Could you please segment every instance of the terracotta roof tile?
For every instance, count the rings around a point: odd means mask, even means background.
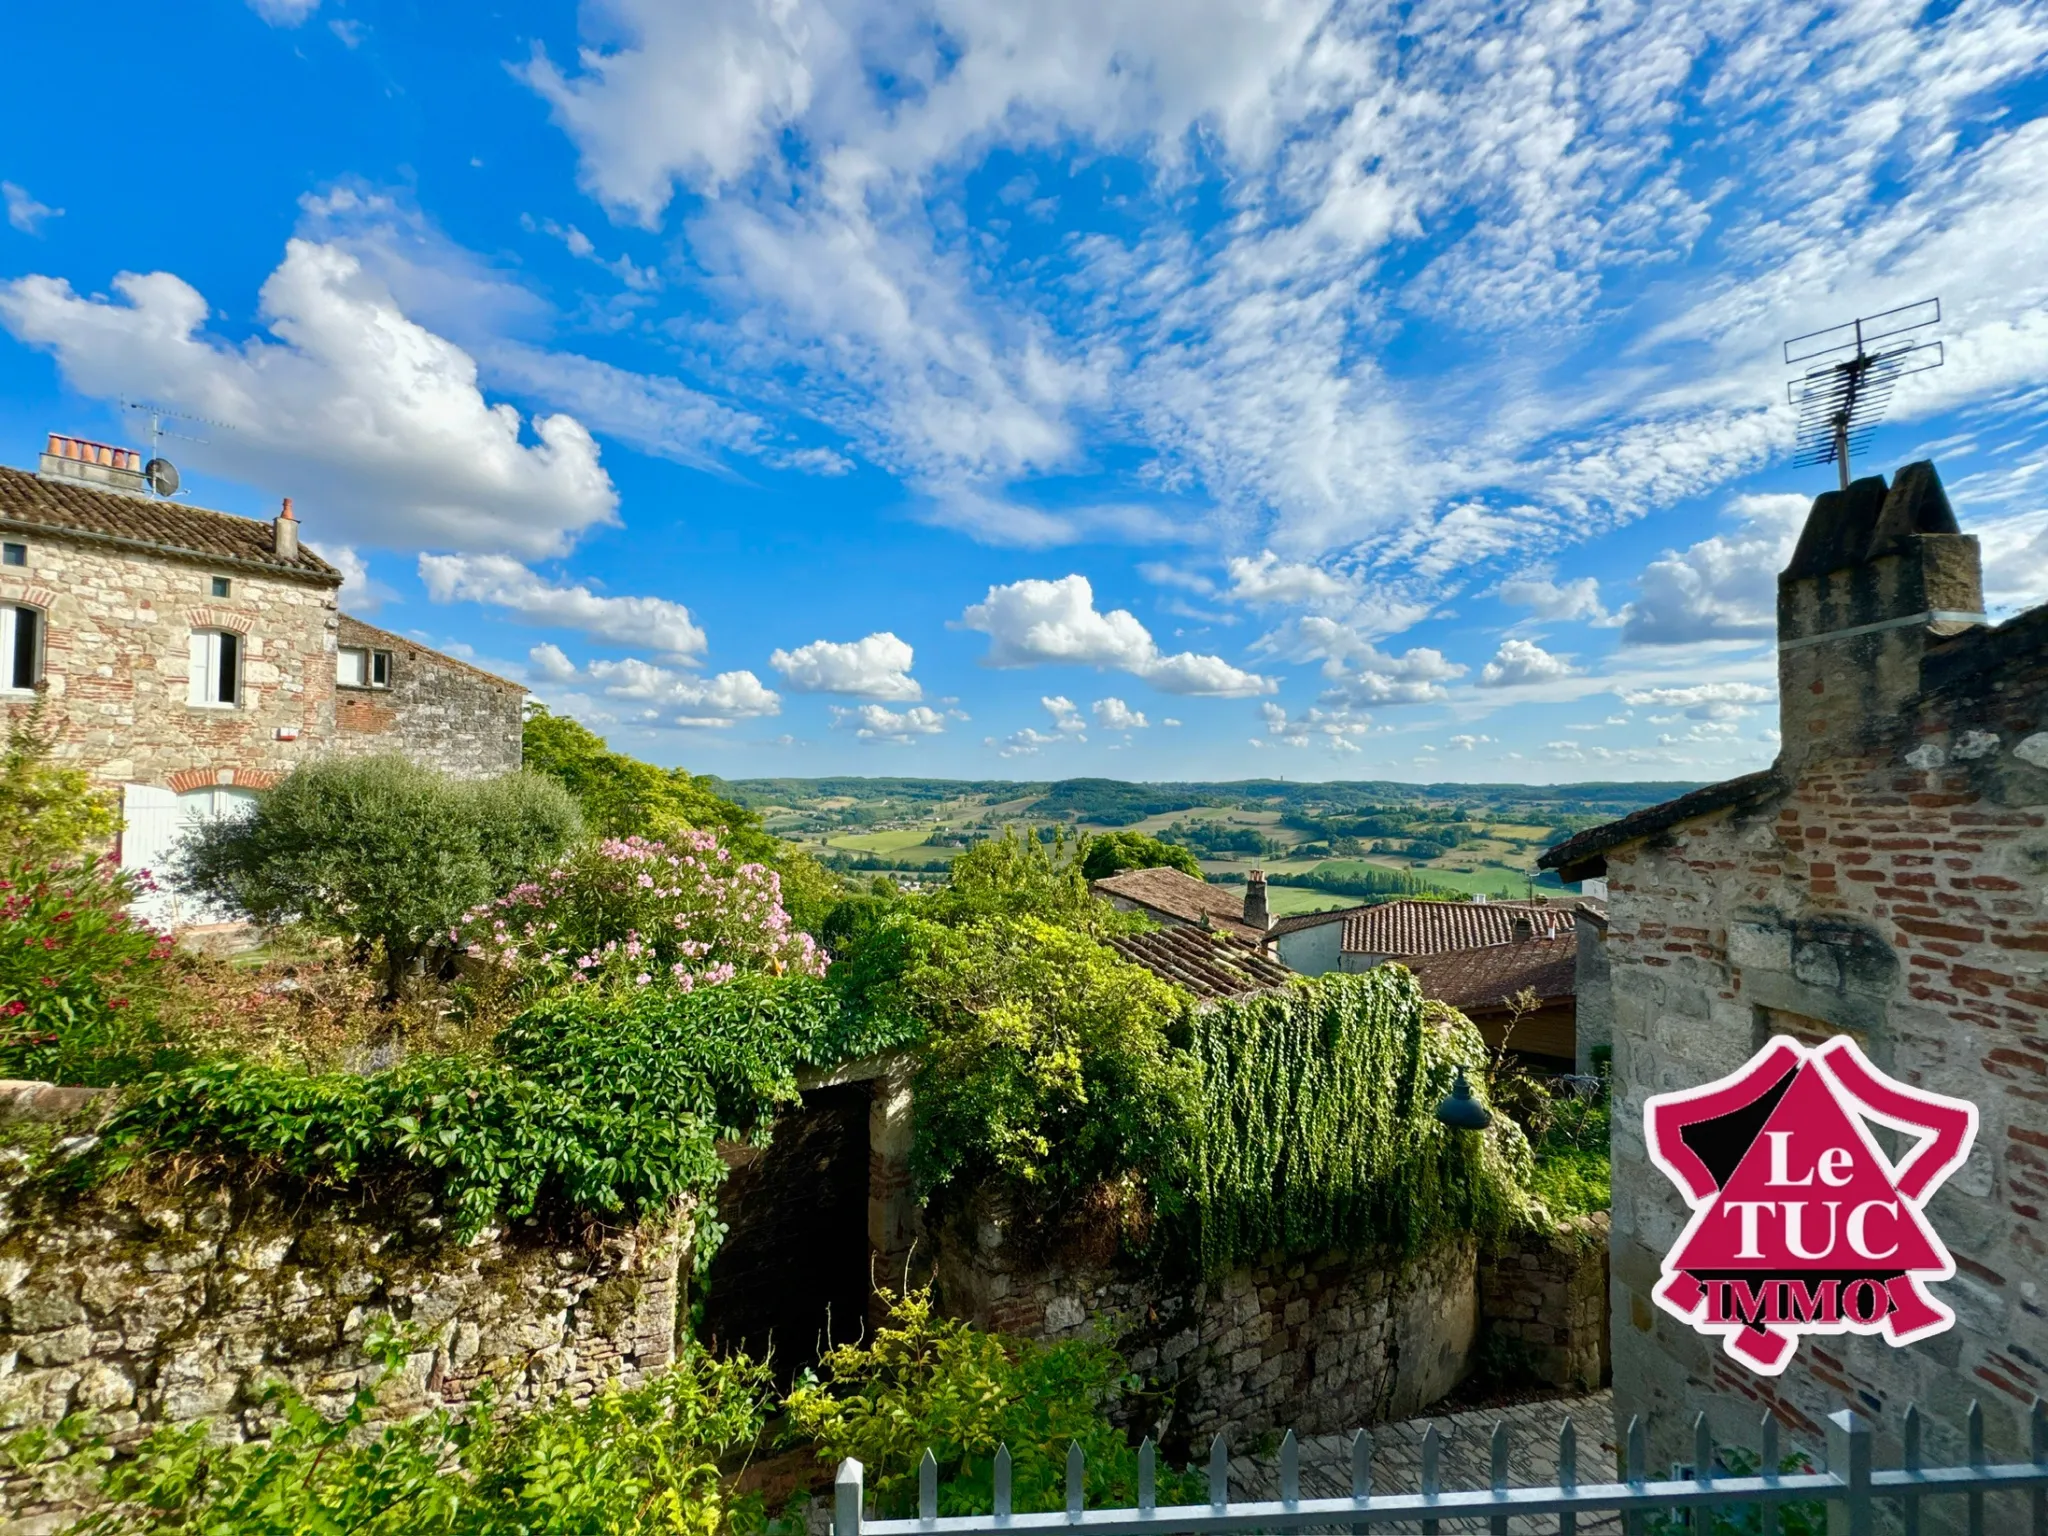
[[[235,567],[258,567],[338,586],[342,573],[302,545],[294,559],[281,559],[274,553],[272,524],[175,502],[49,478],[0,465],[0,524],[15,530],[41,530],[152,553],[174,552]]]
[[[1514,936],[1515,918],[1526,916],[1539,936],[1553,926],[1569,931],[1573,915],[1568,905],[1497,902],[1455,902],[1403,899],[1354,910],[1346,916],[1341,948],[1346,953],[1407,956],[1510,942]]]
[[[1120,898],[1186,923],[1199,925],[1205,913],[1214,925],[1244,937],[1260,936],[1260,931],[1243,924],[1243,891],[1238,888],[1214,886],[1175,869],[1160,867],[1125,871],[1093,882],[1091,888],[1101,895]]]
[[[1541,1002],[1547,1003],[1575,996],[1576,930],[1566,925],[1555,940],[1541,938],[1438,952],[1401,961],[1412,971],[1425,994],[1466,1012],[1504,1007],[1508,999],[1526,988],[1535,992]]]
[[[1668,801],[1639,810],[1615,821],[1583,831],[1545,851],[1538,859],[1539,867],[1559,870],[1561,878],[1574,881],[1606,874],[1605,853],[1627,843],[1650,838],[1685,821],[1725,809],[1749,805],[1783,789],[1783,782],[1773,767],[1704,787]]]
[[[1147,934],[1114,936],[1107,941],[1119,954],[1165,980],[1179,984],[1202,999],[1224,998],[1283,985],[1297,976],[1290,968],[1264,955],[1248,942],[1223,932],[1178,925]]]

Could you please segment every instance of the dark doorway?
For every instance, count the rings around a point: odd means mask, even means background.
[[[832,1344],[857,1340],[864,1330],[868,1289],[869,1090],[863,1083],[812,1090],[777,1120],[769,1147],[732,1149],[732,1171],[718,1194],[719,1217],[729,1228],[707,1276],[703,1329],[706,1339],[717,1349],[772,1357],[776,1377],[784,1385]]]

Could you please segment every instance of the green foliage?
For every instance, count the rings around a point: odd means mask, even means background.
[[[341,1414],[325,1415],[296,1391],[279,1385],[268,1394],[281,1420],[267,1441],[218,1444],[208,1423],[157,1430],[119,1461],[88,1440],[71,1459],[98,1486],[93,1508],[66,1536],[130,1536],[175,1531],[188,1536],[676,1536],[708,1536],[760,1527],[759,1510],[729,1499],[719,1461],[758,1442],[771,1399],[767,1370],[742,1358],[720,1361],[693,1350],[664,1375],[631,1390],[612,1386],[581,1405],[564,1400],[502,1421],[493,1419],[488,1395],[459,1411],[440,1409],[403,1423],[371,1425],[378,1386],[361,1387]],[[387,1377],[403,1362],[404,1345],[388,1338],[375,1344]]]
[[[180,887],[235,907],[268,926],[294,920],[382,955],[386,997],[398,996],[409,973],[448,943],[451,927],[472,907],[535,873],[566,849],[580,829],[576,807],[560,788],[521,775],[498,781],[458,781],[398,756],[318,759],[296,770],[244,813],[203,824],[186,844],[175,880]]]
[[[1595,1082],[1538,1078],[1505,1059],[1495,1062],[1495,1105],[1505,1105],[1523,1128],[1536,1159],[1530,1188],[1557,1221],[1611,1208],[1610,1095],[1611,1052],[1595,1052]]]
[[[1123,831],[1097,835],[1086,839],[1082,846],[1081,873],[1086,880],[1099,880],[1124,870],[1160,867],[1174,868],[1200,880],[1202,873],[1198,860],[1189,849],[1140,832]]]
[[[1136,1456],[1106,1416],[1136,1385],[1116,1350],[1101,1341],[1076,1339],[1049,1345],[982,1332],[960,1322],[933,1318],[927,1291],[899,1297],[871,1343],[835,1347],[786,1399],[791,1438],[811,1441],[828,1466],[850,1456],[861,1460],[880,1518],[915,1514],[918,1465],[928,1447],[938,1463],[940,1515],[984,1515],[992,1507],[994,1454],[1000,1445],[1011,1450],[1013,1506],[1019,1514],[1063,1509],[1068,1446],[1079,1443],[1086,1459],[1086,1501],[1093,1506],[1133,1504],[1136,1496]],[[1193,1501],[1196,1479],[1161,1469],[1160,1502]]]
[[[1272,1250],[1356,1249],[1384,1244],[1410,1249],[1449,1232],[1488,1235],[1535,1216],[1527,1191],[1531,1156],[1520,1130],[1504,1117],[1479,1136],[1451,1131],[1433,1114],[1462,1062],[1476,1079],[1486,1054],[1476,1031],[1460,1017],[1425,1001],[1408,971],[1381,967],[1358,975],[1332,973],[1271,994],[1223,1003],[1196,1016],[1193,1045],[1203,1073],[1192,1196],[1202,1262],[1213,1273]]]
[[[0,1076],[100,1085],[168,1064],[173,1050],[154,1018],[171,941],[130,917],[126,909],[135,892],[130,880],[106,858],[75,855],[56,862],[10,858],[0,864],[0,1024]]]
[[[83,770],[51,762],[55,730],[46,720],[46,695],[39,694],[28,710],[10,714],[4,755],[0,755],[0,862],[23,865],[71,864],[106,847],[121,823],[112,798],[94,788]]]
[[[1272,873],[1268,875],[1269,884],[1317,890],[1369,900],[1387,900],[1401,898],[1463,900],[1461,893],[1410,872],[1349,864],[1335,868],[1321,867],[1301,873]]]
[[[1702,1536],[1758,1536],[1765,1529],[1760,1506],[1717,1506],[1703,1516],[1696,1511],[1687,1514],[1651,1513],[1644,1523],[1649,1536],[1679,1536],[1680,1532],[1698,1533]],[[1829,1529],[1828,1506],[1822,1500],[1783,1501],[1775,1506],[1777,1517],[1773,1528],[1781,1536],[1825,1536]],[[1724,1447],[1717,1453],[1727,1476],[1748,1477],[1757,1475],[1762,1458],[1740,1447]],[[1780,1476],[1809,1476],[1817,1470],[1811,1458],[1800,1451],[1781,1456],[1777,1469]]]
[[[1247,854],[1255,857],[1276,849],[1278,845],[1254,827],[1234,826],[1212,819],[1199,819],[1192,822],[1177,821],[1167,828],[1165,834],[1167,839],[1213,857],[1228,854]]]
[[[761,862],[771,862],[779,851],[777,841],[762,829],[758,815],[714,792],[711,781],[678,769],[663,769],[610,750],[603,739],[569,717],[551,715],[544,706],[530,704],[522,733],[525,768],[560,782],[575,799],[590,830],[603,836],[667,838],[691,829],[717,832],[736,857]]]
[[[1177,1188],[1199,1087],[1191,1058],[1170,1038],[1183,1019],[1187,999],[1166,983],[1076,931],[1036,917],[983,917],[953,929],[922,922],[905,938],[912,951],[902,987],[927,1028],[915,1084],[917,1115],[912,1167],[926,1190],[1001,1178],[1043,1209],[1067,1206],[1097,1185],[1138,1176],[1159,1196]]]
[[[952,860],[950,886],[932,897],[925,910],[937,921],[958,923],[999,916],[1031,916],[1088,930],[1116,917],[1107,903],[1097,901],[1090,893],[1075,844],[1061,829],[1045,829],[1046,835],[1020,836],[1014,828],[1006,828],[1002,837],[983,841]]]

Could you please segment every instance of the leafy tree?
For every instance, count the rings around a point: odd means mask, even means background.
[[[206,823],[187,841],[174,876],[176,886],[239,909],[267,926],[295,920],[353,943],[361,955],[381,958],[385,998],[394,1000],[428,957],[449,943],[452,929],[470,909],[532,875],[559,856],[581,830],[576,805],[558,785],[515,775],[518,782],[455,780],[401,757],[324,758],[299,768],[243,813]]]
[[[1178,990],[1081,933],[1033,915],[983,917],[957,927],[918,923],[902,987],[927,1029],[915,1083],[914,1171],[925,1188],[973,1187],[993,1177],[1048,1212],[1071,1208],[1098,1186],[1134,1178],[1147,1184],[1157,1202],[1169,1201],[1190,1140],[1200,1085],[1193,1057],[1172,1039],[1183,1027],[1186,999]]]
[[[1166,842],[1156,837],[1136,831],[1120,831],[1093,836],[1082,845],[1081,872],[1086,880],[1099,880],[1125,870],[1160,867],[1173,868],[1198,879],[1204,876],[1195,854],[1189,848]]]
[[[1115,911],[1091,895],[1074,844],[1061,829],[1042,829],[1047,835],[1020,836],[1014,828],[1006,828],[1002,837],[977,844],[952,861],[950,885],[927,904],[926,913],[937,921],[958,923],[994,915],[1028,915],[1081,928],[1094,928]]]
[[[780,847],[755,813],[713,792],[706,781],[680,769],[664,769],[610,750],[604,740],[570,717],[552,715],[543,705],[529,705],[523,731],[524,768],[558,781],[574,797],[591,832],[612,837],[645,836],[664,840],[679,830],[716,830],[737,858],[774,863]]]
[[[52,762],[55,727],[46,720],[46,695],[38,695],[32,706],[10,718],[4,756],[0,756],[0,855],[12,862],[46,865],[54,861],[72,861],[111,842],[121,823],[111,797],[94,789],[85,771]]]

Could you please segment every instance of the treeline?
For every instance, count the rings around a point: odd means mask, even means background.
[[[1468,899],[1463,892],[1433,883],[1410,872],[1391,870],[1336,871],[1317,869],[1302,873],[1272,873],[1267,876],[1268,885],[1308,889],[1372,901],[1406,898],[1459,901]],[[1216,883],[1239,884],[1245,881],[1245,875],[1232,872],[1211,877]]]

